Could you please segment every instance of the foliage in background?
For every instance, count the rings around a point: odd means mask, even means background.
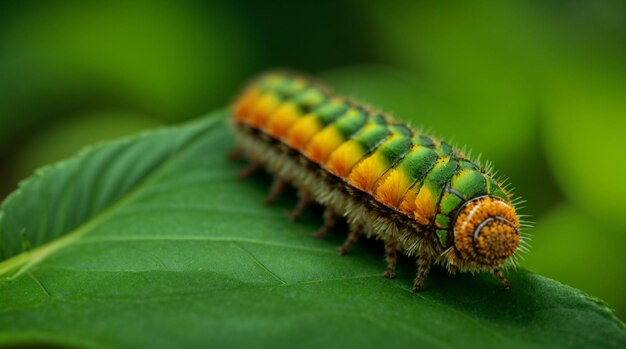
[[[110,1],[106,2],[60,1],[42,3],[26,1],[0,7],[0,151],[0,196],[13,190],[18,179],[27,177],[36,167],[68,156],[83,145],[167,123],[183,120],[228,103],[246,77],[264,68],[283,66],[309,71],[329,81],[338,91],[359,97],[471,149],[488,159],[517,186],[517,194],[529,199],[527,211],[537,223],[532,248],[523,265],[606,300],[622,318],[626,317],[626,259],[621,250],[626,239],[626,189],[623,135],[626,131],[626,14],[625,3],[621,1],[419,3],[408,1],[402,4],[321,1],[307,6],[283,0],[273,5],[223,2]]]

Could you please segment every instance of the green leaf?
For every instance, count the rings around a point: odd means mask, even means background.
[[[229,163],[224,156],[232,146],[232,136],[225,126],[223,112],[177,127],[159,130],[85,150],[76,157],[39,171],[6,200],[0,214],[0,235],[4,260],[0,265],[0,345],[50,344],[60,346],[101,347],[246,346],[265,347],[320,346],[379,347],[457,347],[471,345],[479,347],[625,347],[626,339],[624,325],[611,314],[604,304],[566,286],[525,270],[509,273],[513,289],[507,293],[501,291],[496,279],[489,275],[462,275],[451,277],[435,269],[418,295],[410,292],[414,269],[412,262],[401,260],[398,278],[389,281],[381,276],[385,264],[379,242],[360,243],[349,257],[339,257],[334,250],[344,234],[338,231],[323,242],[309,236],[320,225],[320,217],[312,209],[298,223],[291,223],[283,214],[293,203],[293,198],[283,198],[272,208],[261,204],[270,180],[263,174],[241,182],[235,176],[242,163]],[[21,251],[25,238],[32,249]]]
[[[616,314],[622,318],[626,315],[626,270],[623,266],[624,255],[620,247],[626,245],[626,235],[623,231],[606,221],[592,218],[582,210],[571,204],[564,203],[556,206],[546,214],[539,218],[533,230],[532,253],[527,256],[524,261],[524,266],[549,277],[556,277],[560,280],[596,296],[600,297],[607,302],[616,310]],[[556,250],[553,246],[560,246]],[[608,249],[607,246],[616,246]]]

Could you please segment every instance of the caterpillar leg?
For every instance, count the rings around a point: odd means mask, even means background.
[[[337,220],[337,216],[336,213],[332,207],[326,207],[323,215],[324,219],[324,224],[318,231],[313,234],[313,237],[320,239],[324,238],[327,234],[330,229],[334,226]]]
[[[233,161],[238,160],[242,157],[242,152],[241,148],[237,147],[234,148],[234,149],[229,152],[227,157],[229,161]]]
[[[348,253],[352,247],[359,239],[361,235],[363,228],[363,226],[359,224],[355,226],[351,225],[349,234],[342,246],[339,247],[338,250],[339,255],[344,255]]]
[[[312,199],[311,195],[308,191],[300,189],[298,193],[299,197],[299,198],[298,202],[294,210],[289,215],[290,220],[296,222],[299,217],[307,206],[311,203]]]
[[[510,284],[499,268],[495,268],[493,272],[496,275],[503,285],[503,290],[505,291],[509,291],[510,289]]]
[[[279,177],[275,177],[271,186],[268,194],[264,201],[265,205],[269,205],[273,203],[284,190],[287,184],[288,183]]]
[[[261,163],[257,160],[251,157],[250,160],[249,166],[243,169],[238,172],[238,177],[243,179],[249,177],[261,168]]]
[[[395,240],[389,240],[385,242],[386,258],[388,264],[387,269],[383,274],[383,276],[390,279],[395,277],[396,273],[395,271],[396,267],[397,253],[396,254],[397,249],[397,245]]]
[[[417,292],[421,290],[423,282],[430,269],[432,260],[430,255],[424,254],[419,257],[417,262],[418,266],[418,271],[413,287],[412,291]]]

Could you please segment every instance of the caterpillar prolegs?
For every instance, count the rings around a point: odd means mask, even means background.
[[[396,256],[398,252],[417,258],[417,275],[412,290],[419,291],[432,264],[443,265],[452,275],[458,271],[486,271],[494,273],[501,281],[506,291],[510,284],[501,272],[501,266],[514,264],[516,251],[523,248],[519,219],[512,196],[494,176],[491,170],[472,161],[461,151],[439,139],[415,130],[368,106],[333,94],[328,88],[299,74],[282,72],[270,72],[259,77],[248,84],[235,102],[232,111],[231,125],[236,134],[237,146],[232,155],[245,153],[250,162],[249,167],[240,172],[240,177],[246,177],[262,166],[275,177],[265,203],[271,203],[288,183],[298,189],[299,200],[291,216],[294,221],[311,201],[325,206],[323,226],[313,235],[322,238],[340,217],[346,217],[349,227],[348,237],[339,250],[340,255],[347,253],[361,235],[384,240],[388,266],[383,275],[390,278],[395,276]]]

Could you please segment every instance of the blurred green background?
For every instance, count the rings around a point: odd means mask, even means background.
[[[20,1],[0,6],[0,198],[16,188],[16,183],[42,165],[67,157],[86,145],[146,129],[180,122],[228,105],[246,78],[266,68],[289,67],[321,77],[339,92],[362,99],[460,145],[466,145],[494,163],[499,172],[511,178],[517,193],[529,201],[522,213],[533,215],[532,248],[522,265],[607,301],[622,319],[626,319],[626,207],[626,1],[552,1],[404,2],[319,1],[309,4],[286,1],[267,2],[81,1]]]

